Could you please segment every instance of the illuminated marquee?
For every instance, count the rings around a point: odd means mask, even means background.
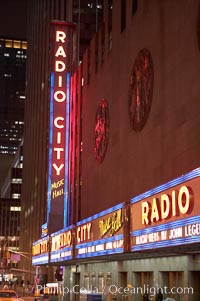
[[[143,194],[136,197],[131,200],[131,250],[135,251],[170,246],[174,246],[182,244],[187,244],[196,242],[200,242],[200,204],[197,198],[200,194],[200,168],[195,170],[170,182],[155,188]]]
[[[122,226],[123,225],[122,218],[122,209],[119,209],[111,216],[106,219],[103,219],[99,221],[100,234],[102,238],[105,234],[109,233],[110,235],[114,235]]]
[[[142,224],[151,224],[152,222],[156,222],[164,220],[174,216],[179,216],[180,214],[184,215],[190,211],[193,205],[193,192],[191,188],[186,186],[181,186],[179,190],[173,190],[170,195],[166,193],[162,194],[160,198],[156,197],[152,199],[152,202],[144,201],[142,201]]]
[[[93,216],[82,221],[77,224],[76,231],[76,258],[83,258],[87,257],[100,256],[109,254],[113,254],[122,253],[124,250],[124,240],[123,217],[123,211],[124,213],[123,203],[118,205]]]
[[[51,22],[52,34],[51,46],[52,46],[51,56],[52,60],[51,65],[50,101],[49,139],[49,156],[48,179],[48,194],[47,223],[50,223],[50,228],[52,232],[62,229],[69,224],[69,198],[68,194],[69,178],[69,130],[70,108],[70,79],[72,50],[71,50],[73,31],[73,25],[62,22]]]
[[[58,232],[51,235],[51,243],[50,258],[50,262],[58,262],[72,259],[73,254],[72,235],[72,227],[70,227]]]
[[[49,257],[49,236],[46,237],[35,242],[32,247],[32,264],[35,265],[44,264],[48,263]]]

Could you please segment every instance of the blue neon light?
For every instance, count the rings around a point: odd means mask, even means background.
[[[48,182],[47,205],[47,224],[49,220],[49,216],[51,208],[51,185],[52,167],[52,151],[53,133],[53,113],[54,109],[53,104],[54,90],[54,86],[55,76],[54,72],[51,73],[50,86],[50,121],[49,126],[50,124],[49,133],[49,148],[48,173]]]
[[[35,256],[32,257],[32,265],[37,265],[44,264],[48,263],[48,253],[43,253],[45,254],[42,254]],[[44,257],[44,258],[42,261],[41,259]]]
[[[69,185],[69,136],[70,128],[69,130],[70,116],[70,75],[71,74],[67,73],[66,80],[66,132],[65,151],[65,176],[64,195],[64,227],[66,227],[69,223],[69,193],[68,189]]]
[[[51,237],[53,237],[60,234],[64,233],[72,229],[73,227],[73,225],[72,225],[68,227],[67,227],[56,232],[51,234]]]
[[[33,247],[34,246],[44,241],[48,241],[49,240],[49,236],[45,236],[45,237],[38,240],[33,243]]]
[[[123,248],[117,248],[109,250],[104,250],[96,252],[91,252],[83,254],[79,254],[75,257],[79,258],[83,258],[92,257],[106,255],[114,254],[119,253],[123,253]]]
[[[42,225],[41,229],[46,229],[47,227],[47,223],[46,223]]]
[[[58,255],[64,252],[68,252],[73,250],[73,247],[71,246],[58,250],[54,251],[52,251],[50,255],[51,259],[50,261],[52,262],[56,262],[61,261],[68,260],[72,259],[72,255],[69,255],[61,257],[56,258],[52,258],[52,255]]]
[[[131,248],[132,251],[136,251],[143,250],[159,248],[164,247],[168,247],[180,245],[184,244],[188,244],[200,242],[200,236],[198,236],[194,237],[178,238],[172,240],[168,240],[156,242],[133,246]]]
[[[90,242],[77,245],[76,244],[76,249],[85,248],[85,247],[94,246],[100,244],[102,244],[110,242],[117,241],[123,239],[123,234],[121,234],[114,236],[105,238],[98,240],[92,241]]]
[[[72,258],[72,254],[71,256],[59,257],[60,258],[51,259],[52,264],[54,262],[60,262],[68,260],[71,260]]]
[[[105,210],[99,213],[92,216],[81,221],[76,224],[78,226],[82,225],[83,224],[91,221],[98,218],[110,213],[111,213],[119,209],[122,209],[124,205],[124,203],[121,203],[111,208]]]
[[[200,168],[198,168],[194,170],[173,180],[161,185],[157,187],[147,191],[131,199],[131,202],[132,204],[140,201],[141,200],[149,197],[156,194],[173,187],[183,183],[187,181],[200,176]]]
[[[137,236],[148,234],[155,232],[157,232],[179,227],[192,224],[195,223],[200,223],[200,214],[199,216],[195,216],[188,218],[179,220],[164,224],[156,226],[150,227],[143,229],[132,231],[131,235],[132,237]]]

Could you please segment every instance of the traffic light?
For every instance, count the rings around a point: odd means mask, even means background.
[[[62,281],[63,279],[63,269],[60,267],[59,266],[56,270],[55,275],[55,279],[58,281]]]

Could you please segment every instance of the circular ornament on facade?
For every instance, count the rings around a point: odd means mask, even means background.
[[[105,156],[107,150],[109,138],[109,132],[110,128],[109,115],[108,104],[106,100],[102,98],[98,106],[95,119],[95,145],[94,149],[95,155],[97,161],[102,162]]]
[[[151,106],[152,101],[153,87],[153,63],[151,55],[148,49],[142,49],[138,54],[136,59],[131,73],[129,89],[129,100],[128,98],[129,115],[132,128],[137,132],[142,130],[148,118]]]

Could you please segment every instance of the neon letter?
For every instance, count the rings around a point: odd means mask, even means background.
[[[149,204],[146,200],[145,202],[142,202],[142,224],[147,224],[148,226],[149,222],[149,217],[148,219],[149,212],[149,208],[150,210],[149,205]]]
[[[65,43],[65,40],[66,36],[65,32],[61,31],[56,31],[56,42],[62,41],[60,42]]]
[[[54,119],[54,124],[56,128],[64,128],[64,125],[61,124],[60,126],[58,123],[59,120],[64,121],[64,118],[62,117],[58,117]]]
[[[66,97],[66,94],[62,91],[56,91],[54,95],[54,97],[55,101],[60,102],[61,102],[65,101]],[[61,97],[59,99],[58,96],[60,93]]]
[[[65,58],[66,56],[66,54],[64,50],[63,46],[59,46],[57,50],[55,55],[56,57],[61,56]]]
[[[54,151],[58,152],[57,153],[57,154],[56,158],[59,159],[60,159],[61,152],[64,151],[64,148],[54,148]]]
[[[64,62],[60,61],[57,61],[56,59],[55,64],[55,71],[57,72],[61,72],[65,70],[66,68],[66,66]]]
[[[53,166],[56,171],[56,175],[60,175],[60,172],[64,166],[64,164],[62,164],[58,167],[54,162]]]
[[[169,216],[170,210],[170,199],[168,195],[167,194],[163,194],[162,196],[161,194],[161,219],[165,219]]]

